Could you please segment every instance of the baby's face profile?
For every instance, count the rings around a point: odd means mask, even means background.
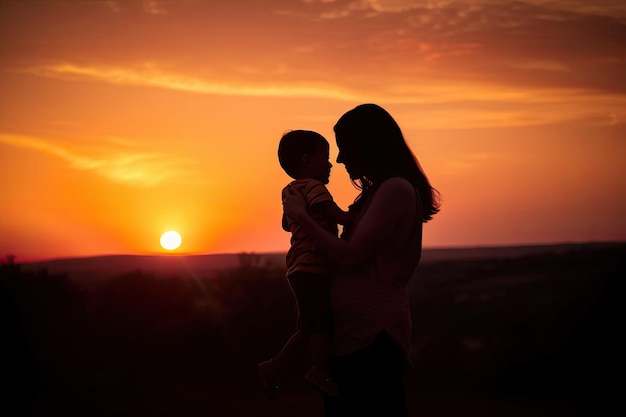
[[[329,159],[329,149],[326,147],[319,147],[314,153],[310,154],[308,160],[309,164],[308,168],[310,177],[315,179],[325,184],[327,184],[329,181],[330,172],[332,165]]]

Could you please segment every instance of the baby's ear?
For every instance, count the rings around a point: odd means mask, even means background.
[[[310,154],[306,153],[302,156],[302,158],[301,163],[302,161],[303,166],[310,167],[311,165],[310,158]]]

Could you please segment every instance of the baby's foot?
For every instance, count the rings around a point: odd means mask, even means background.
[[[268,398],[272,401],[276,400],[280,382],[277,373],[272,364],[272,360],[268,360],[263,362],[258,365],[258,369],[263,387]]]
[[[334,380],[327,372],[323,372],[314,367],[313,366],[304,379],[309,383],[315,388],[328,395],[333,396],[338,396],[339,392],[339,388]]]

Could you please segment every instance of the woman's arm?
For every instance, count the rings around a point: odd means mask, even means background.
[[[326,216],[336,222],[336,223],[344,225],[349,222],[353,220],[353,213],[348,212],[343,210],[333,201],[325,201],[315,205],[319,210],[323,212]]]
[[[410,206],[410,202],[415,200],[415,193],[413,187],[407,180],[400,178],[392,178],[382,183],[374,195],[373,199],[349,240],[343,240],[326,231],[310,217],[306,210],[306,204],[302,204],[303,198],[292,191],[287,194],[285,201],[285,211],[287,215],[294,218],[305,230],[318,247],[342,267],[350,269],[360,266],[373,256],[382,247],[386,244],[406,214]]]

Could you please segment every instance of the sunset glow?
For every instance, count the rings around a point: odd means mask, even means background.
[[[279,167],[275,150],[282,134],[289,129],[314,129],[329,139],[333,167],[328,188],[343,209],[358,195],[337,157],[332,127],[344,112],[365,101],[380,104],[395,117],[432,183],[442,194],[442,210],[424,229],[425,247],[472,246],[626,240],[626,82],[626,4],[609,0],[432,1],[386,0],[234,2],[164,1],[0,1],[0,180],[3,189],[0,210],[0,255],[13,254],[20,260],[111,254],[163,253],[157,234],[175,228],[183,236],[185,253],[275,252],[288,250],[290,236],[281,229],[280,190],[290,179]]]

